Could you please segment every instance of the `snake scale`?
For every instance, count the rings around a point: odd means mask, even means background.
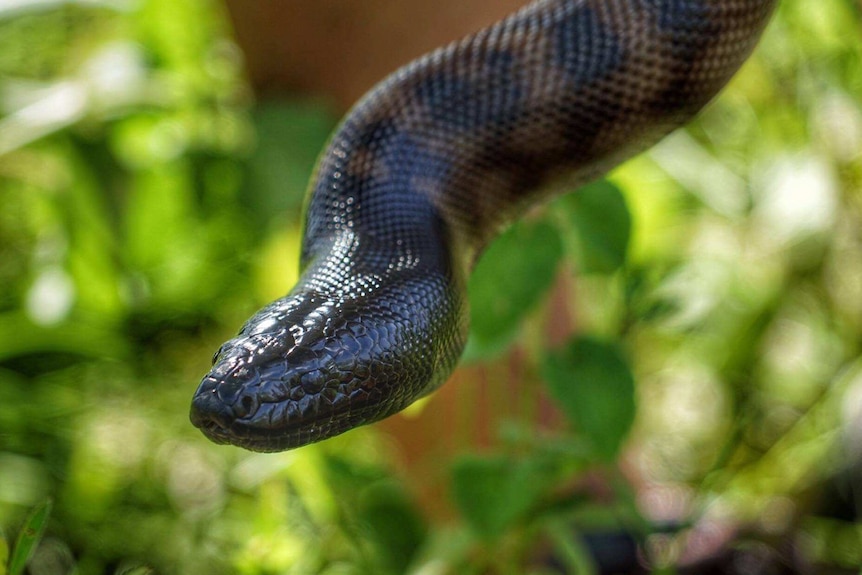
[[[361,99],[336,130],[319,161],[309,189],[301,254],[302,276],[291,292],[255,314],[216,354],[192,401],[191,420],[209,439],[258,451],[280,451],[318,441],[394,414],[441,385],[454,368],[465,343],[467,323],[466,280],[479,254],[506,224],[555,193],[588,182],[651,145],[692,118],[722,88],[752,51],[778,0],[538,0],[500,22],[419,59],[392,74]]]

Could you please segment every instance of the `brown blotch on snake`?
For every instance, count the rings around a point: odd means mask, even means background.
[[[595,178],[649,146],[690,119],[717,94],[753,50],[777,0],[538,0],[501,22],[420,59],[391,75],[359,102],[337,129],[318,165],[310,187],[301,257],[302,277],[290,293],[252,316],[237,336],[220,347],[192,402],[191,419],[211,440],[259,451],[285,450],[318,441],[394,414],[441,385],[453,370],[466,340],[465,280],[481,251],[509,222],[565,185],[570,189]]]

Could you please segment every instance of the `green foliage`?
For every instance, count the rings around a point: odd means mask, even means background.
[[[9,563],[8,571],[9,575],[21,575],[33,554],[34,550],[44,534],[51,512],[52,504],[49,500],[34,509],[27,518],[17,538]]]
[[[425,541],[428,527],[416,508],[415,503],[404,485],[393,480],[384,470],[371,466],[362,466],[340,457],[327,457],[324,462],[327,479],[337,493],[337,498],[349,530],[358,541],[362,541],[369,548],[367,569],[372,573],[404,573],[415,559]],[[363,482],[357,485],[358,478]]]
[[[581,273],[611,273],[622,267],[626,262],[631,233],[631,216],[620,188],[608,180],[602,180],[583,187],[575,193],[565,195],[557,202],[558,208],[562,215],[570,220],[573,232],[577,239],[578,248],[574,257]]]
[[[434,398],[403,437],[368,428],[288,454],[257,455],[208,444],[187,421],[188,400],[212,353],[256,308],[288,289],[297,267],[300,205],[315,158],[337,118],[316,102],[252,102],[227,25],[218,5],[205,0],[148,0],[138,3],[21,2],[0,8],[0,436],[0,523],[6,533],[22,533],[14,549],[0,537],[0,566],[11,575],[62,558],[66,573],[298,574],[507,573],[590,572],[595,566],[587,534],[632,533],[656,568],[670,572],[687,542],[712,529],[715,512],[739,535],[731,544],[745,561],[747,550],[792,550],[792,557],[824,572],[859,571],[859,519],[845,514],[858,505],[857,467],[862,328],[862,112],[857,95],[862,79],[859,8],[848,0],[784,1],[758,52],[736,80],[695,124],[614,173],[530,215],[489,246],[469,284],[473,322],[468,356],[483,363],[462,374],[454,407]],[[425,438],[429,411],[448,414]],[[661,534],[654,524],[669,519],[681,527]]]
[[[252,116],[257,143],[248,163],[248,174],[241,191],[241,195],[253,213],[256,222],[265,225],[270,224],[273,213],[289,215],[298,220],[309,178],[318,156],[335,125],[333,114],[318,102],[266,102],[253,109]]]
[[[548,356],[544,365],[544,377],[552,396],[568,418],[595,448],[596,455],[607,461],[613,461],[617,458],[622,442],[629,431],[635,416],[635,382],[630,369],[619,348],[613,344],[582,336],[571,341],[562,349]]]
[[[562,246],[557,230],[548,222],[540,220],[535,222],[523,222],[515,225],[497,239],[481,258],[469,281],[469,297],[471,305],[471,341],[467,356],[479,357],[490,354],[509,342],[523,319],[527,316],[551,285],[555,276],[556,267],[562,255]]]
[[[25,8],[18,8],[13,4],[0,8],[0,74],[35,79],[47,79],[59,73],[66,72],[65,68],[81,55],[74,50],[88,41],[86,35],[99,30],[110,21],[112,14],[110,9],[88,9],[73,3],[55,2],[53,9],[29,11]],[[39,37],[38,45],[31,42],[21,42],[22,38],[33,38]],[[21,11],[16,15],[16,8]],[[69,53],[70,47],[74,53]]]
[[[452,469],[452,486],[454,499],[466,521],[479,536],[492,541],[500,537],[520,521],[545,493],[551,478],[550,469],[541,461],[533,459],[515,460],[501,456],[488,457],[464,457],[455,462]]]
[[[403,486],[390,478],[372,485],[363,491],[359,504],[358,514],[360,521],[366,525],[369,533],[369,540],[375,550],[375,556],[379,558],[379,572],[404,573],[414,560],[425,539],[427,527],[415,507],[415,503],[410,499]]]
[[[153,571],[149,568],[144,566],[139,566],[128,569],[125,569],[121,571],[118,571],[117,575],[152,575]]]
[[[574,243],[574,260],[580,271],[587,273],[613,273],[625,264],[631,232],[631,217],[620,189],[610,181],[602,180],[588,185],[557,200],[547,214],[534,220],[516,223],[493,242],[481,257],[470,278],[468,291],[471,305],[471,332],[465,356],[466,361],[494,357],[511,343],[521,325],[543,299],[552,286],[567,243]]]

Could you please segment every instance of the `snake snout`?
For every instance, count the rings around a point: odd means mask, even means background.
[[[190,413],[190,419],[193,424],[204,432],[208,436],[212,437],[208,430],[218,429],[223,430],[228,429],[236,418],[232,405],[226,402],[220,394],[217,380],[208,376],[201,383],[193,398]]]
[[[209,436],[227,431],[239,419],[245,418],[255,413],[259,406],[258,400],[254,394],[248,392],[244,381],[238,377],[216,378],[211,373],[204,378],[193,398],[190,415],[191,422]]]

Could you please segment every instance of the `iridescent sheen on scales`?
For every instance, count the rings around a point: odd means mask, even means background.
[[[262,452],[298,447],[389,416],[437,388],[452,372],[465,343],[467,321],[465,282],[479,254],[504,226],[553,194],[594,179],[688,121],[716,95],[752,51],[777,0],[538,0],[501,22],[416,61],[391,75],[361,100],[339,126],[318,164],[310,187],[301,257],[302,277],[290,293],[254,315],[235,338],[222,345],[193,399],[191,419],[210,439]]]

